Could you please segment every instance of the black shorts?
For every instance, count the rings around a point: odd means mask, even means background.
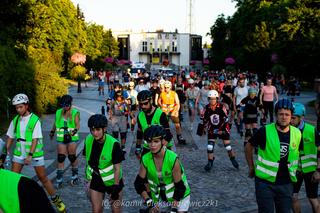
[[[311,181],[314,172],[305,173],[299,172],[298,171],[296,175],[297,179],[297,181],[298,182],[294,183],[294,188],[293,193],[297,193],[299,192],[303,182],[304,180],[306,192],[308,198],[317,198],[318,196],[318,183],[314,183]]]
[[[224,140],[230,140],[230,134],[226,132],[223,133],[219,135],[220,134],[215,134],[211,131],[209,131],[208,134],[208,140],[213,139],[215,140],[219,138],[219,139]]]
[[[90,189],[103,193],[111,194],[113,187],[111,186],[106,186],[103,182],[101,177],[94,173],[92,175],[92,179],[90,185]],[[123,179],[120,179],[119,184],[121,188],[122,190],[124,186]]]
[[[135,104],[133,105],[131,105],[131,111],[136,111],[137,109],[137,105]]]
[[[247,118],[244,116],[243,120],[244,124],[250,124],[257,123],[258,120],[256,116],[256,118]]]

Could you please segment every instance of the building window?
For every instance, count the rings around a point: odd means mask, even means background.
[[[148,42],[144,41],[142,43],[142,52],[147,52],[147,43]]]

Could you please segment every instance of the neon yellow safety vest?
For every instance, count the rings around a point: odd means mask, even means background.
[[[70,133],[75,129],[76,129],[75,117],[81,113],[76,109],[72,108],[71,111],[71,120],[66,121],[66,126],[65,126],[65,122],[63,116],[63,110],[62,108],[56,111],[56,113],[55,120],[56,118],[55,123],[57,131],[57,141],[59,142],[63,142],[64,140],[64,131],[65,131],[64,127],[68,127],[67,128],[68,132]],[[73,136],[71,137],[71,141],[74,142],[79,141],[79,136],[78,132]]]
[[[17,141],[14,151],[13,155],[20,157],[23,154],[27,156],[30,151],[31,146],[33,137],[32,139],[33,132],[37,122],[39,121],[39,117],[34,114],[32,112],[25,131],[25,138],[21,138],[20,123],[21,118],[18,114],[13,120],[13,124],[15,129],[15,133]],[[42,138],[39,138],[37,143],[36,148],[33,154],[33,158],[42,157],[44,156],[43,147]],[[24,151],[25,149],[25,153],[21,153]]]
[[[147,123],[147,121],[145,113],[142,110],[138,115],[138,117],[141,125],[142,131],[143,132],[149,127],[152,125],[160,125],[160,121],[161,115],[163,112],[160,108],[156,108],[156,109],[153,116],[150,124]],[[168,142],[167,147],[169,148],[173,146],[173,142],[172,140]],[[144,147],[148,149],[149,149],[149,145],[144,141]]]
[[[99,159],[99,174],[101,177],[103,181],[106,186],[111,186],[115,184],[114,177],[114,167],[112,161],[112,155],[113,147],[115,143],[119,143],[116,139],[111,136],[107,134],[106,133],[104,145]],[[90,134],[86,137],[85,141],[85,145],[86,163],[87,161],[86,170],[86,179],[90,181],[92,178],[92,173],[95,171],[90,167],[89,162],[92,149],[92,146],[94,142],[94,137]],[[123,178],[122,177],[122,168],[120,168],[120,174],[119,179]]]
[[[20,211],[19,199],[18,190],[18,186],[20,179],[23,175],[19,174],[3,169],[0,169],[0,210],[1,210],[6,213],[19,213]]]
[[[317,165],[317,147],[315,144],[315,127],[309,124],[305,123],[302,133],[303,146],[303,150],[300,153],[299,170],[301,171],[301,168],[303,173],[307,173],[316,171]]]
[[[264,180],[274,183],[276,180],[277,173],[279,168],[280,156],[280,143],[279,138],[275,124],[276,123],[272,123],[265,126],[266,130],[266,145],[265,150],[258,148],[258,157],[256,163],[255,172],[256,176]],[[299,146],[301,139],[301,134],[300,130],[295,127],[290,126],[290,139],[288,159],[288,169],[291,181],[296,182],[297,180],[296,175],[296,171],[298,167],[299,153]]]
[[[151,192],[151,197],[154,202],[158,202],[160,198],[160,191],[162,187],[165,192],[166,198],[168,202],[173,202],[173,196],[175,188],[173,175],[173,171],[174,165],[177,159],[177,154],[170,150],[166,150],[164,156],[161,174],[162,174],[162,183],[165,186],[160,186],[160,181],[158,176],[158,172],[155,165],[152,153],[150,151],[142,157],[142,162],[147,172],[147,177],[149,185]],[[186,190],[183,198],[187,197],[190,193],[190,188],[187,181],[183,166],[179,163],[181,168],[182,176],[182,180],[186,188]]]

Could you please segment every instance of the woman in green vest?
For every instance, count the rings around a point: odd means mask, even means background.
[[[24,94],[18,94],[12,99],[12,104],[14,105],[18,115],[16,115],[11,123],[7,132],[8,140],[7,138],[6,150],[10,150],[11,146],[16,138],[16,142],[12,162],[12,172],[20,173],[24,165],[29,165],[33,166],[38,177],[41,182],[50,196],[52,201],[60,212],[65,212],[65,205],[57,194],[55,189],[52,183],[48,178],[46,174],[45,168],[44,155],[43,149],[41,124],[38,116],[31,112],[29,108],[29,101],[28,97]]]
[[[78,131],[80,127],[80,112],[76,109],[72,107],[72,97],[69,95],[63,95],[60,102],[61,108],[56,111],[55,120],[51,131],[50,132],[50,137],[52,140],[56,131],[57,151],[58,155],[57,156],[58,165],[57,171],[57,175],[56,179],[57,187],[60,187],[63,181],[64,163],[67,154],[72,167],[71,169],[72,171],[71,184],[73,185],[78,183],[78,173],[76,153],[77,144],[79,140],[79,136]]]
[[[318,198],[318,184],[320,180],[320,154],[318,150],[320,145],[320,139],[317,132],[315,127],[313,125],[309,124],[304,121],[305,111],[305,106],[300,103],[294,103],[294,111],[293,115],[291,119],[291,124],[301,130],[302,136],[300,146],[300,154],[299,165],[297,173],[297,181],[294,185],[293,196],[293,212],[297,213],[301,212],[298,194],[304,180],[305,186],[307,196],[312,207],[314,213],[320,212],[320,204]]]
[[[158,125],[152,125],[146,129],[144,133],[144,139],[149,143],[150,152],[146,153],[142,158],[140,169],[134,184],[138,194],[140,194],[148,207],[149,212],[159,212],[164,210],[167,211],[166,208],[170,208],[172,212],[187,212],[190,204],[190,188],[188,184],[184,169],[176,154],[172,151],[167,149],[164,145],[165,142],[166,132],[162,126]],[[145,185],[147,179],[152,196],[147,193],[146,185]]]
[[[83,153],[86,159],[86,177],[89,197],[91,198],[92,208],[92,212],[98,213],[102,213],[105,194],[106,193],[110,195],[109,200],[113,213],[121,212],[121,205],[118,204],[122,202],[122,190],[124,186],[123,180],[121,163],[124,159],[120,144],[117,140],[110,135],[105,133],[107,129],[107,118],[103,115],[97,114],[91,116],[88,121],[88,126],[90,129],[90,134],[86,138]]]

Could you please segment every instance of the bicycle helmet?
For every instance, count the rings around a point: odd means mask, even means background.
[[[170,87],[171,88],[172,87],[172,83],[170,81],[166,80],[164,84],[165,87]]]
[[[194,80],[193,79],[189,79],[188,82],[188,84],[194,84]]]
[[[285,98],[281,99],[275,104],[275,113],[277,113],[279,109],[287,109],[292,111],[290,112],[294,112],[294,108],[292,103],[289,99]]]
[[[218,92],[215,90],[210,90],[208,93],[207,97],[210,98],[218,98],[219,96]]]
[[[107,127],[108,122],[107,119],[104,115],[100,114],[94,114],[96,115],[92,115],[89,119],[88,122],[88,126],[90,129],[93,128],[103,128]]]
[[[62,107],[72,106],[71,105],[73,99],[72,96],[68,95],[64,95],[61,97],[60,104]]]
[[[293,103],[294,109],[293,115],[296,116],[300,116],[298,117],[305,116],[306,112],[305,106],[303,104],[299,103]]]
[[[140,91],[137,96],[137,99],[139,102],[147,100],[151,100],[152,96],[152,95],[151,91],[147,90],[142,90],[144,91]]]
[[[147,140],[145,141],[150,142],[154,139],[162,139],[166,136],[166,132],[165,130],[162,126],[158,125],[151,125],[151,126],[147,128],[144,132],[144,140]]]
[[[27,95],[21,93],[16,95],[15,95],[12,101],[12,105],[15,106],[21,104],[25,104],[29,103],[29,100]]]
[[[255,88],[250,87],[248,91],[249,94],[257,94],[257,92]]]

